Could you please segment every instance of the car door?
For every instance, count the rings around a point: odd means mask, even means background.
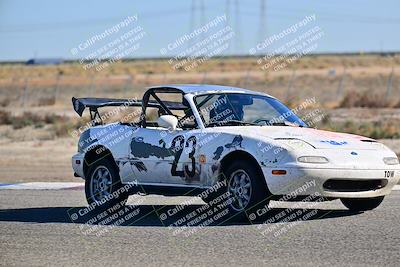
[[[196,185],[201,184],[200,177],[200,166],[198,161],[199,153],[199,147],[198,143],[197,130],[179,130],[169,133],[165,137],[165,141],[170,149],[171,153],[173,157],[166,159],[169,169],[167,174],[163,179],[162,183],[186,185]]]
[[[161,180],[160,173],[162,173],[160,170],[167,168],[165,159],[172,157],[171,153],[163,142],[159,130],[151,128],[140,128],[132,137],[130,144],[130,161],[132,176],[131,174],[131,179],[136,180],[140,183],[144,184],[153,183],[159,183]]]
[[[152,128],[141,128],[133,137],[130,145],[131,151],[131,159],[132,177],[142,184],[173,184],[177,185],[198,184],[200,183],[198,172],[198,163],[195,161],[198,155],[197,150],[197,139],[195,134],[185,130],[176,130],[172,132],[159,127]]]

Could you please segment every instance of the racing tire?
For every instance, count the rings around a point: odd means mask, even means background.
[[[346,206],[349,210],[354,211],[365,211],[372,210],[378,207],[382,202],[384,198],[384,196],[379,196],[381,197],[369,198],[341,198],[341,202],[342,202],[344,206]]]
[[[271,194],[268,189],[263,175],[254,164],[247,161],[239,160],[235,160],[224,170],[222,172],[225,184],[221,189],[214,193],[203,199],[207,203],[212,203],[217,198],[224,196],[220,201],[225,201],[223,206],[226,206],[229,210],[229,218],[250,221],[256,220],[255,212],[260,208],[264,208],[268,206]],[[210,206],[219,204],[217,203],[211,205]]]
[[[116,204],[119,203],[121,207],[125,205],[129,196],[128,192],[122,188],[123,186],[120,179],[118,171],[108,158],[104,158],[89,166],[86,177],[85,182],[85,191],[86,199],[89,205],[93,205],[95,203],[95,208],[107,208]]]

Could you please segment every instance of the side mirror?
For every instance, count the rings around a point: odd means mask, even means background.
[[[167,128],[168,130],[175,131],[177,127],[178,121],[178,120],[175,116],[171,115],[163,115],[158,118],[157,122],[160,127]]]

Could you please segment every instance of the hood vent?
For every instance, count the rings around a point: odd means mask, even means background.
[[[360,142],[373,143],[377,143],[377,141],[372,139],[363,139],[359,141],[362,141]]]

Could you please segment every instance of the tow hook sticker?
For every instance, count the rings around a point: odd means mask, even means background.
[[[387,178],[393,178],[394,176],[394,171],[384,171],[384,177]]]

